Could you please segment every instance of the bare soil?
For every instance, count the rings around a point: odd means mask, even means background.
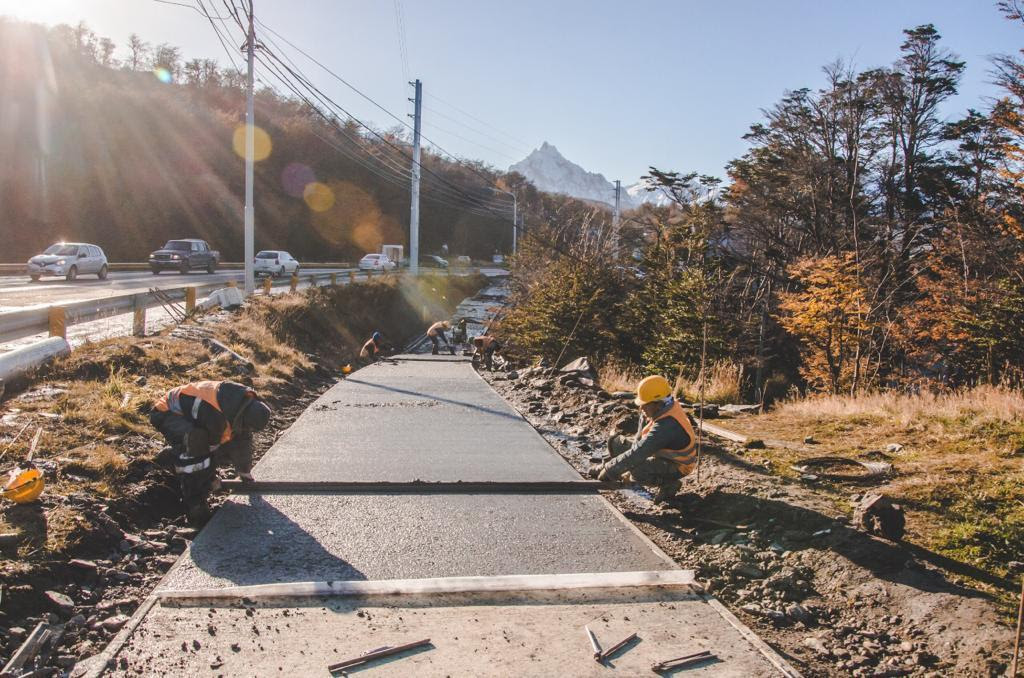
[[[1012,631],[994,596],[959,575],[985,576],[969,566],[951,561],[914,545],[876,538],[851,527],[850,506],[867,487],[832,484],[827,492],[773,472],[770,452],[706,441],[698,474],[685,479],[681,493],[667,505],[654,505],[643,488],[608,493],[608,498],[662,549],[684,567],[693,568],[707,589],[807,676],[861,675],[996,676],[1006,672],[1012,648]],[[553,370],[536,368],[520,372],[484,373],[486,380],[526,417],[577,470],[586,475],[593,457],[602,457],[608,433],[619,419],[635,420],[636,412],[627,394],[613,394]],[[837,487],[848,500],[836,501]]]

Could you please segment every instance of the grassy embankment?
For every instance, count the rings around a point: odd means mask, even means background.
[[[230,379],[249,384],[269,400],[279,421],[297,413],[287,411],[314,384],[323,385],[340,376],[339,367],[354,360],[363,341],[376,329],[397,346],[424,330],[428,321],[448,316],[458,302],[482,288],[483,277],[426,276],[417,280],[385,281],[332,288],[323,287],[292,294],[256,298],[243,309],[218,322],[199,322],[190,337],[172,336],[169,331],[145,338],[122,337],[88,344],[32,375],[23,394],[11,397],[0,406],[0,468],[5,469],[26,455],[34,430],[43,429],[34,458],[48,469],[47,488],[40,503],[18,507],[6,501],[0,508],[0,533],[18,533],[21,539],[0,551],[0,566],[32,557],[33,561],[89,547],[89,537],[102,535],[102,530],[68,497],[75,495],[137,512],[140,525],[176,509],[173,493],[152,491],[153,484],[173,488],[173,475],[157,458],[163,443],[147,422],[150,402],[170,388],[184,382],[203,379]],[[253,362],[251,374],[242,374],[233,360],[213,355],[201,341],[207,335],[222,342]],[[23,434],[12,443],[8,442],[25,427]]]

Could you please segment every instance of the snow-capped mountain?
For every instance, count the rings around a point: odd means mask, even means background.
[[[565,158],[554,145],[544,142],[539,148],[533,151],[524,159],[510,166],[508,170],[520,173],[533,183],[538,189],[549,192],[565,194],[576,198],[600,202],[610,205],[614,205],[614,183],[606,178],[603,174],[590,172]],[[649,192],[641,181],[623,187],[620,199],[621,210],[633,209],[647,203],[662,206],[668,204],[669,200],[661,191]]]

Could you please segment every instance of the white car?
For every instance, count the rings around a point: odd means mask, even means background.
[[[257,275],[269,275],[276,277],[288,274],[297,273],[300,267],[299,262],[295,259],[286,251],[264,250],[256,254],[254,261],[254,273]]]
[[[106,279],[109,270],[106,255],[100,247],[84,243],[57,243],[47,248],[42,254],[34,256],[27,262],[27,271],[32,281],[38,281],[43,275],[61,276],[70,281],[74,280],[81,274],[96,274],[100,280]]]
[[[358,266],[359,270],[377,270],[381,271],[392,270],[396,268],[397,264],[384,254],[372,253],[364,256],[359,262]]]

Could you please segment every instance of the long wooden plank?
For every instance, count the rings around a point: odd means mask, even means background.
[[[274,598],[335,597],[472,593],[665,586],[687,586],[695,583],[694,570],[650,571],[457,577],[365,581],[357,580],[280,583],[193,590],[176,590],[158,591],[153,594],[163,601],[198,602],[202,601]]]
[[[504,481],[442,481],[438,482],[422,481],[399,482],[355,481],[256,481],[247,483],[240,481],[221,481],[221,488],[235,494],[286,493],[313,494],[368,494],[530,494],[534,493],[553,494],[593,493],[602,490],[611,490],[623,487],[622,483],[589,480],[569,481],[540,481],[526,482]]]
[[[705,421],[702,426],[702,429],[708,433],[717,437],[741,444],[749,441],[748,437],[738,433],[716,426]]]

